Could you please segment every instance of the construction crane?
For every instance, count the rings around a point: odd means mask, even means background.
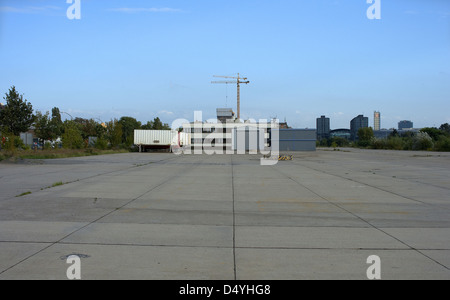
[[[236,79],[232,81],[213,81],[210,83],[217,84],[237,84],[237,119],[240,119],[240,84],[247,84],[251,82],[246,80],[248,79],[240,76],[239,72],[237,75],[239,75],[237,77],[229,76],[218,76],[214,75],[213,77],[221,78]]]

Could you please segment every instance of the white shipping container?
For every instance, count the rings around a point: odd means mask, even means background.
[[[190,144],[190,134],[176,131],[174,130],[134,130],[134,145],[161,146],[174,146],[178,145],[182,146]]]
[[[160,146],[166,145],[168,146],[177,144],[178,139],[174,131],[168,130],[135,130],[134,135],[134,143],[137,145],[162,145]]]
[[[191,134],[182,132],[180,132],[179,135],[179,141],[180,141],[179,145],[182,146],[186,146],[191,144]]]

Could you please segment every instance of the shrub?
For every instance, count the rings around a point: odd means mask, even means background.
[[[412,149],[415,150],[429,150],[433,148],[433,141],[429,134],[425,132],[419,132],[413,137],[412,144]]]
[[[403,150],[404,148],[404,142],[402,138],[397,136],[398,137],[393,136],[391,137],[389,137],[386,142],[386,146],[388,149],[399,150]]]
[[[386,139],[382,139],[374,138],[371,143],[371,148],[376,149],[387,149],[387,143]]]
[[[45,141],[44,144],[44,150],[48,150],[52,148],[52,143],[49,141]]]
[[[15,153],[16,149],[20,148],[24,145],[21,139],[11,133],[9,133],[5,132],[0,138],[1,148],[2,149],[11,154]]]
[[[62,139],[63,147],[67,149],[81,149],[83,146],[83,140],[80,131],[74,126],[68,125],[65,129],[65,131],[63,135],[62,134]]]
[[[333,137],[329,142],[331,146],[332,147],[333,147],[332,144],[333,143],[338,147],[344,147],[349,146],[349,141],[346,139],[342,137]]]
[[[442,136],[441,136],[435,144],[435,150],[440,151],[450,151],[450,137]]]
[[[14,136],[13,139],[14,143],[14,147],[17,149],[23,149],[25,148],[25,144],[24,144],[22,139],[18,136]]]
[[[108,142],[107,140],[102,138],[98,138],[95,143],[95,148],[101,150],[106,150],[108,147]]]

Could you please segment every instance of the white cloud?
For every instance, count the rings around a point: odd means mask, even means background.
[[[35,6],[18,7],[6,6],[1,6],[0,8],[0,12],[9,13],[13,13],[32,14],[43,13],[57,11],[62,10],[62,7],[48,5],[46,6],[39,6],[41,7]]]
[[[165,7],[163,8],[135,8],[124,7],[120,8],[113,8],[108,10],[110,11],[126,13],[139,13],[143,12],[158,13],[167,13],[176,12],[180,12],[183,10]]]
[[[159,111],[158,114],[173,115],[174,113],[170,111],[162,110],[163,111]]]

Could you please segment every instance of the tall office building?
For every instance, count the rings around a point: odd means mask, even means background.
[[[351,139],[354,140],[355,140],[358,138],[357,134],[359,129],[361,128],[365,128],[369,127],[368,124],[369,124],[368,117],[364,117],[363,115],[359,115],[350,121],[350,126]]]
[[[316,120],[317,136],[317,140],[319,140],[319,141],[324,138],[329,138],[330,132],[330,118],[324,117],[326,116],[321,116],[321,118],[317,118]]]
[[[375,111],[374,114],[374,129],[375,131],[379,131],[381,128],[381,119],[380,121],[381,115],[379,111]]]
[[[398,129],[400,130],[413,128],[413,122],[408,120],[403,120],[398,123]]]

